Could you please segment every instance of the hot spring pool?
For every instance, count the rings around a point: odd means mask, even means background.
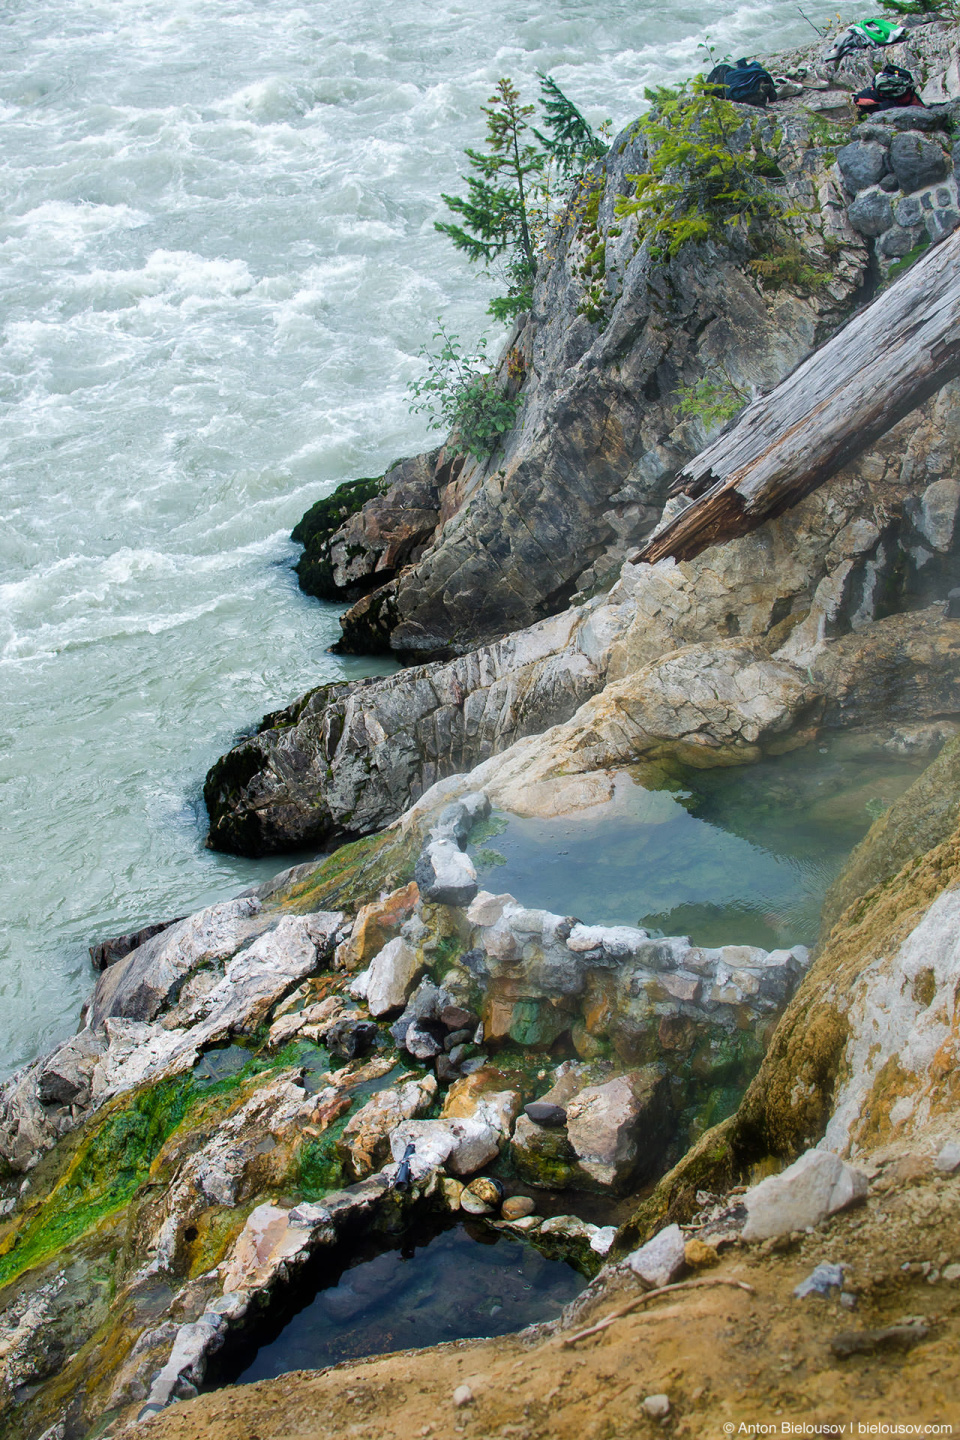
[[[884,749],[875,739],[845,735],[750,766],[711,770],[637,768],[618,774],[612,800],[561,818],[542,819],[500,814],[474,832],[469,849],[485,889],[511,893],[525,904],[595,922],[637,925],[665,934],[687,934],[698,945],[753,944],[768,948],[815,943],[824,893],[870,825],[914,780],[931,758],[905,758]]]
[[[587,1279],[566,1262],[547,1258],[531,1245],[471,1221],[460,1220],[441,1230],[413,1229],[385,1251],[382,1238],[356,1247],[340,1271],[331,1274],[329,1258],[322,1273],[287,1297],[286,1307],[270,1314],[212,1370],[205,1388],[272,1378],[296,1369],[318,1369],[356,1358],[459,1339],[500,1336],[552,1318],[587,1285]]]

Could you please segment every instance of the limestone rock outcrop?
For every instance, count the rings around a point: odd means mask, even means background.
[[[682,646],[714,639],[770,637],[765,643],[805,671],[828,644],[888,613],[941,601],[960,578],[960,489],[949,475],[960,462],[960,387],[951,384],[854,464],[781,518],[683,564],[623,565],[620,581],[607,593],[462,659],[420,667],[382,679],[321,688],[265,721],[260,733],[241,742],[211,769],[205,788],[213,846],[250,855],[338,841],[387,825],[436,780],[474,767],[519,739],[566,721],[591,696]],[[907,708],[910,676],[904,671],[884,681],[878,704],[899,685]]]

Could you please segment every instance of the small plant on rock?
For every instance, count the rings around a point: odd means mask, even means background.
[[[745,119],[737,107],[717,94],[717,89],[700,75],[676,88],[662,87],[645,93],[652,102],[651,110],[636,124],[648,143],[649,170],[629,178],[635,186],[635,198],[622,198],[617,205],[617,215],[637,215],[639,242],[650,241],[656,254],[674,256],[685,243],[724,237],[732,227],[782,215],[785,202],[770,182],[783,177],[774,157],[765,151],[759,122]]]
[[[679,386],[677,390],[677,409],[682,419],[697,419],[703,421],[708,428],[718,424],[725,424],[739,414],[750,399],[749,393],[735,383],[724,369],[704,376],[693,383]]]
[[[430,414],[430,429],[454,431],[449,447],[456,453],[468,453],[481,462],[495,452],[505,435],[514,425],[520,402],[519,397],[508,395],[490,368],[486,353],[486,341],[481,339],[473,356],[464,355],[457,336],[451,335],[438,318],[438,328],[432,337],[436,348],[422,347],[420,355],[427,363],[427,374],[410,386],[415,402],[409,407],[412,412]]]

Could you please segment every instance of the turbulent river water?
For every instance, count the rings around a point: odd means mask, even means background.
[[[532,98],[538,68],[552,73],[592,120],[622,124],[640,111],[644,85],[692,72],[704,34],[733,55],[811,37],[792,0],[650,4],[587,0],[407,0],[401,7],[368,0],[36,0],[5,5],[6,63],[0,85],[0,285],[3,295],[0,395],[0,821],[2,828],[0,984],[3,1012],[0,1075],[71,1031],[92,979],[86,949],[91,940],[214,901],[291,861],[245,862],[205,851],[200,786],[206,768],[243,728],[311,683],[377,670],[376,662],[341,661],[326,652],[338,632],[335,610],[300,596],[291,573],[290,527],[308,505],[346,478],[373,473],[427,441],[424,418],[410,415],[406,388],[439,313],[470,342],[481,332],[489,288],[433,229],[442,191],[457,191],[463,147],[481,140],[480,109],[498,76],[510,74]]]

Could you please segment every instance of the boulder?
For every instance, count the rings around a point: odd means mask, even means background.
[[[880,188],[870,188],[860,192],[848,211],[848,219],[853,228],[863,235],[869,237],[880,236],[894,224],[893,208],[889,196]]]
[[[392,1131],[390,1143],[393,1160],[399,1163],[409,1142],[416,1146],[410,1158],[411,1177],[417,1179],[444,1165],[456,1176],[471,1175],[493,1161],[499,1153],[499,1135],[492,1127],[479,1120],[468,1118],[450,1118],[431,1120],[413,1120],[401,1124]]]
[[[561,1106],[543,1101],[534,1101],[524,1107],[524,1114],[535,1124],[548,1128],[556,1128],[567,1125],[567,1111]]]
[[[493,1066],[487,1066],[461,1078],[451,1085],[444,1102],[441,1118],[473,1118],[481,1121],[497,1131],[503,1142],[509,1136],[520,1110],[521,1096],[519,1091],[509,1086],[507,1075]]]
[[[390,1033],[398,1045],[405,1046],[407,1032],[414,1026],[418,1026],[418,1032],[426,1031],[436,1039],[437,1045],[434,1055],[442,1051],[445,1030],[439,1017],[445,1007],[453,1003],[453,998],[448,991],[435,985],[428,979],[423,979],[410,997],[403,1012],[390,1028]]]
[[[552,1106],[556,1093],[564,1097],[567,1120],[566,1126],[544,1127],[523,1114],[515,1122],[512,1153],[519,1175],[531,1184],[560,1190],[571,1186],[620,1193],[658,1164],[672,1133],[668,1078],[662,1067],[652,1065],[593,1084],[585,1083],[583,1071],[569,1070],[544,1100]]]
[[[380,1018],[404,1008],[423,967],[417,953],[401,936],[397,936],[386,944],[371,961],[365,985],[366,999],[371,1015]]]
[[[846,145],[837,151],[837,161],[847,187],[855,194],[879,181],[887,166],[887,148],[876,142],[866,142],[860,141]]]
[[[661,1230],[647,1243],[626,1257],[625,1262],[647,1287],[654,1288],[669,1284],[681,1273],[685,1264],[685,1243],[683,1233],[678,1224],[673,1224]]]
[[[349,939],[336,948],[336,968],[354,972],[360,970],[378,953],[415,910],[419,900],[419,892],[415,881],[410,883],[373,902],[364,905],[359,909]]]
[[[669,1141],[671,1131],[667,1075],[660,1067],[651,1066],[642,1071],[631,1072],[600,1085],[585,1087],[567,1106],[567,1136],[577,1156],[579,1167],[597,1186],[623,1192],[637,1177],[654,1171]]]
[[[428,1027],[429,1022],[414,1021],[406,1029],[403,1044],[408,1053],[418,1060],[425,1062],[430,1060],[441,1054],[443,1049],[442,1042]],[[457,1063],[451,1060],[451,1064]]]
[[[901,225],[894,223],[880,238],[878,248],[881,255],[888,258],[899,258],[908,254],[916,246],[923,231],[916,228],[905,228]]]
[[[530,1197],[522,1195],[510,1197],[503,1201],[501,1208],[501,1214],[505,1220],[513,1221],[534,1215],[536,1211],[536,1202]]]
[[[437,467],[439,450],[397,462],[382,478],[348,482],[313,506],[295,527],[292,538],[306,547],[295,568],[302,591],[329,601],[354,600],[393,577],[400,568],[417,560],[430,540],[440,518]],[[449,478],[450,465],[441,468],[441,477]]]
[[[372,1022],[360,1019],[354,1016],[346,1016],[339,1020],[322,1034],[323,1043],[333,1057],[345,1060],[352,1060],[364,1054],[372,1047],[378,1034],[377,1027]]]
[[[455,906],[466,906],[473,900],[479,889],[475,867],[470,859],[458,846],[454,840],[443,838],[428,842],[417,863],[415,877],[423,898],[433,903]]]
[[[871,131],[881,127],[894,133],[891,137],[891,143],[897,132],[912,131],[929,132],[941,130],[943,122],[942,116],[925,107],[912,106],[907,108],[884,111],[872,117],[869,123]]]
[[[744,1201],[748,1217],[742,1233],[744,1240],[759,1241],[815,1226],[830,1215],[866,1197],[868,1185],[866,1176],[845,1163],[839,1156],[827,1150],[814,1149],[808,1151],[779,1175],[769,1177],[747,1192]]]
[[[911,131],[906,131],[892,136],[889,152],[890,165],[903,191],[908,194],[939,183],[946,179],[951,169],[950,159],[936,140]],[[860,228],[853,218],[851,206],[851,223]],[[862,233],[879,233],[879,231],[862,231]]]
[[[106,1016],[118,1016],[141,1021],[152,1020],[175,1002],[188,978],[200,968],[209,970],[233,955],[240,945],[265,927],[260,918],[261,904],[254,898],[241,898],[209,907],[165,929],[104,971],[96,987],[90,1019],[96,1028]]]

